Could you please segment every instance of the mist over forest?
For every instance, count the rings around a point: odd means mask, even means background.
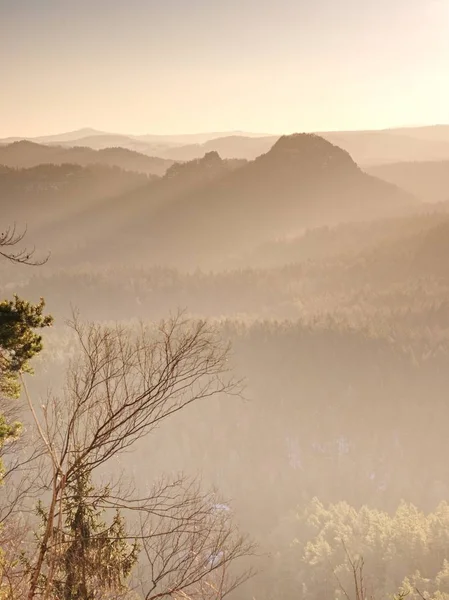
[[[260,136],[245,133],[198,136],[120,136],[90,129],[36,139],[4,139],[0,143],[1,259],[0,349],[2,469],[0,599],[157,599],[358,600],[411,597],[415,600],[449,598],[449,438],[446,430],[449,416],[449,126],[396,130]]]

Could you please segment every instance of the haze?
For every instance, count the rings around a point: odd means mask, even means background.
[[[2,86],[0,101],[0,137],[40,135],[90,126],[101,130],[128,133],[177,133],[244,130],[265,133],[383,128],[392,126],[442,123],[448,121],[449,91],[449,5],[447,0],[381,0],[374,2],[363,0],[278,0],[208,0],[131,0],[125,3],[117,0],[80,0],[76,2],[49,0],[0,0],[0,46]]]
[[[0,1],[1,90],[0,95],[0,600],[449,600],[449,41],[448,0],[277,0],[159,0]]]

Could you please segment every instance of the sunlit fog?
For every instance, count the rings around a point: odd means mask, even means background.
[[[449,600],[449,123],[449,6],[446,0],[316,0],[210,0],[78,0],[0,0],[0,53],[3,58],[0,127],[0,600]]]

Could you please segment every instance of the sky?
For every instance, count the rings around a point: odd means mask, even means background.
[[[37,136],[88,127],[120,133],[161,134],[237,131],[276,133],[383,128],[393,126],[449,123],[449,0],[0,0],[0,136]]]

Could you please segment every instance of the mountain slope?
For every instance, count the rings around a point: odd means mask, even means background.
[[[178,266],[211,266],[234,255],[245,252],[266,241],[285,236],[299,234],[307,228],[392,215],[414,206],[414,199],[396,187],[361,171],[348,153],[316,135],[299,134],[280,138],[270,151],[251,162],[222,160],[216,152],[209,153],[202,159],[170,167],[164,177],[142,181],[125,190],[110,185],[108,195],[101,194],[96,201],[85,203],[83,210],[64,219],[63,210],[59,214],[55,251],[64,250],[59,241],[74,231],[85,247],[84,260],[107,260],[116,254],[118,241],[123,248],[121,259],[135,263],[170,264]],[[46,228],[47,239],[51,240],[51,229]],[[61,201],[66,193],[61,189]],[[44,148],[49,154],[53,148]]]
[[[436,141],[442,141],[449,142],[449,125],[441,125],[435,125],[415,127],[403,127],[394,129],[386,130],[394,134],[404,135],[413,137],[417,139]]]
[[[75,131],[65,132],[60,134],[40,136],[32,139],[35,143],[51,143],[66,142],[70,142],[91,136],[104,135],[110,135],[92,128],[83,128]]]
[[[51,164],[43,164],[35,167],[20,169],[0,166],[0,203],[2,224],[14,221],[21,224],[30,223],[35,230],[35,224],[50,222],[55,218],[55,210],[59,215],[68,217],[74,212],[84,209],[92,210],[92,204],[103,198],[131,192],[133,190],[146,186],[151,179],[147,175],[123,170],[102,165],[91,165],[84,167],[72,164],[55,165]]]
[[[126,170],[155,175],[162,175],[173,164],[172,160],[146,156],[128,149],[115,147],[102,149],[97,151],[87,147],[81,147],[65,148],[60,146],[44,145],[26,141],[20,141],[4,146],[0,146],[0,164],[10,167],[21,168],[27,168],[43,164],[77,164],[83,166],[94,164],[99,164],[107,166],[116,166]]]
[[[229,131],[227,132],[216,132],[185,134],[173,134],[163,135],[149,134],[134,136],[137,139],[149,142],[157,142],[166,144],[170,146],[201,145],[210,141],[217,139],[239,136],[239,137],[252,138],[258,138],[269,137],[269,135],[265,134],[240,131]]]
[[[149,196],[145,202],[141,198],[137,203],[126,202],[127,206],[132,207],[127,223],[134,239],[145,239],[144,248],[153,257],[161,256],[176,263],[180,259],[204,264],[215,255],[229,255],[275,237],[296,234],[307,228],[354,220],[362,220],[393,214],[415,205],[413,197],[394,186],[362,172],[347,153],[318,136],[305,134],[282,137],[268,153],[192,191],[182,189],[168,200],[150,208],[151,186],[147,190]],[[139,213],[138,224],[133,215]],[[156,184],[164,186],[164,179]]]
[[[66,147],[83,146],[99,149],[114,146],[118,146],[139,152],[148,156],[157,156],[179,161],[191,160],[201,158],[206,152],[215,151],[225,158],[242,158],[251,160],[268,151],[280,136],[275,135],[240,132],[212,133],[177,135],[129,135],[102,132],[87,128],[62,134],[28,139],[36,143],[59,144]],[[449,160],[449,125],[438,125],[434,126],[401,128],[380,130],[319,132],[320,136],[348,151],[357,163],[362,166],[369,166],[386,163],[410,161],[436,161]],[[0,145],[23,139],[18,137],[0,140]]]
[[[428,161],[449,160],[449,138],[432,138],[420,137],[419,129],[402,131],[393,129],[382,131],[330,132],[322,133],[322,137],[348,151],[359,165],[368,167],[376,164],[409,161]]]
[[[26,137],[16,136],[0,139],[0,145],[10,144],[19,141],[31,141],[35,143],[48,144],[53,144],[69,142],[73,142],[89,136],[103,135],[104,133],[91,128],[82,128],[82,129],[51,135],[46,135],[35,137]]]
[[[147,155],[153,147],[152,145],[129,136],[106,134],[100,134],[83,137],[78,139],[65,142],[59,142],[59,144],[67,148],[71,148],[79,146],[90,148],[94,150],[100,150],[113,147],[118,147],[129,150],[142,153]]]
[[[279,138],[279,136],[249,137],[242,135],[233,135],[209,140],[201,144],[192,144],[178,147],[170,148],[164,152],[164,156],[179,161],[193,160],[203,155],[208,152],[217,152],[223,158],[232,158],[252,160],[267,152]]]
[[[100,165],[81,166],[72,164],[56,165],[47,164],[25,169],[0,167],[0,222],[3,229],[16,223],[19,231],[28,228],[25,243],[27,247],[36,247],[43,256],[49,250],[52,254],[52,266],[76,263],[80,257],[79,251],[85,247],[87,239],[86,230],[92,229],[91,239],[95,239],[95,231],[107,215],[107,204],[118,195],[126,195],[147,185],[150,179],[147,175]],[[92,221],[91,216],[96,214],[96,206],[101,206],[99,213],[99,221]],[[95,256],[88,251],[89,261],[94,260]],[[77,227],[77,223],[83,223],[84,227]]]
[[[449,160],[449,127],[441,127],[374,131],[336,132],[324,132],[317,135],[349,152],[356,162],[362,166],[369,166],[377,164],[404,161],[430,161]],[[245,135],[229,135],[214,138],[203,143],[198,143],[166,148],[161,148],[156,154],[177,160],[190,160],[203,156],[205,152],[215,151],[225,158],[241,158],[252,160],[268,151],[281,136],[267,136],[253,137]]]
[[[426,202],[443,202],[449,200],[449,159],[448,161],[428,162],[417,162],[397,163],[382,165],[378,165],[365,169],[368,173],[394,184],[412,193],[421,199]]]

